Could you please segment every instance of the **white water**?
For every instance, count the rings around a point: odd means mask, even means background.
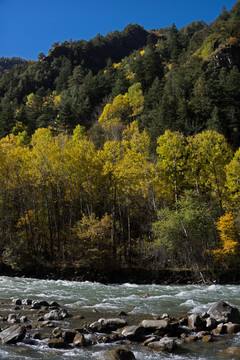
[[[85,315],[86,322],[90,322],[94,309],[99,312],[98,317],[117,316],[120,311],[125,311],[137,322],[142,319],[151,317],[153,315],[161,315],[166,312],[171,316],[183,316],[187,314],[204,312],[215,302],[221,299],[240,308],[240,285],[212,285],[208,286],[198,285],[175,286],[165,285],[137,285],[133,284],[113,285],[104,285],[100,283],[44,280],[18,278],[0,277],[0,301],[6,301],[17,298],[39,300],[56,301],[74,315]],[[21,344],[10,346],[0,345],[0,359],[29,359],[64,359],[68,358],[75,360],[97,359],[104,360],[107,351],[117,345],[99,345],[84,349],[58,350],[49,349],[43,341],[39,341],[36,345]],[[216,351],[232,346],[240,346],[240,334],[228,338],[228,343],[216,346],[212,344],[203,345],[199,343],[194,344],[190,353],[178,355],[164,355],[150,351],[139,344],[130,348],[134,353],[137,360],[173,359],[178,360],[194,359],[205,360],[221,359]],[[0,309],[0,315],[4,313],[5,309]],[[225,335],[222,340],[226,340]]]

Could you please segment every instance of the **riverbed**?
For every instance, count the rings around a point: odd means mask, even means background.
[[[128,313],[127,320],[129,324],[133,323],[138,324],[142,319],[147,319],[167,313],[171,316],[178,317],[193,313],[201,313],[208,310],[213,303],[222,299],[240,309],[240,285],[157,285],[153,284],[147,285],[126,284],[118,285],[107,285],[91,282],[81,282],[58,280],[43,280],[2,276],[0,280],[0,300],[2,304],[0,308],[0,314],[4,315],[6,304],[17,298],[37,300],[56,301],[70,313],[74,316],[78,315],[82,317],[75,325],[81,325],[105,317],[117,317],[121,311]],[[25,342],[14,345],[0,345],[0,358],[13,360],[42,359],[76,359],[80,360],[95,359],[103,360],[108,350],[117,345],[111,344],[101,344],[82,349],[58,350],[48,348],[45,340],[32,345]],[[218,351],[231,346],[240,346],[240,333],[235,335],[221,335],[218,342],[203,344],[197,342],[190,347],[188,353],[180,353],[172,355],[156,353],[140,345],[128,345],[129,350],[133,351],[137,360],[149,360],[166,359],[183,360],[192,359],[205,360],[222,359]],[[69,328],[67,319],[64,327]]]

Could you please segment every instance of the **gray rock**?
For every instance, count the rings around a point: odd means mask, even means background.
[[[209,317],[207,318],[206,319],[206,328],[207,330],[211,330],[217,327],[218,323],[217,322],[214,318]]]
[[[11,301],[14,303],[12,304],[17,305],[22,305],[22,300],[20,299],[15,299]]]
[[[65,343],[63,339],[51,339],[49,340],[48,340],[47,344],[50,348],[63,349],[67,348],[68,344]]]
[[[56,310],[52,310],[48,313],[43,316],[44,320],[62,320],[69,316],[68,312],[64,309],[54,309]]]
[[[32,304],[32,300],[30,299],[23,299],[22,301],[22,305],[31,305]]]
[[[25,327],[18,325],[13,325],[0,332],[0,337],[2,344],[14,344],[23,340],[25,336],[26,332],[26,331]]]
[[[60,338],[62,334],[62,331],[60,327],[57,327],[52,330],[52,334],[54,338]]]
[[[150,348],[157,351],[163,351],[171,353],[177,349],[178,347],[176,343],[175,339],[167,337],[164,337],[158,341],[152,342],[148,344],[148,348]]]
[[[143,320],[139,325],[144,327],[145,329],[149,331],[160,330],[167,330],[169,328],[169,324],[168,321],[164,320]]]
[[[7,320],[8,323],[11,324],[19,323],[20,321],[15,314],[9,314]]]
[[[115,349],[109,352],[107,356],[107,359],[114,360],[134,360],[136,359],[133,353],[130,351],[126,349],[120,348],[116,349]]]
[[[149,343],[159,341],[160,340],[159,337],[155,336],[153,336],[145,340],[142,344],[143,346],[147,346]]]
[[[40,306],[39,302],[35,301],[33,301],[31,305],[31,309],[30,307],[31,310],[40,309],[41,308],[41,304]]]
[[[50,306],[48,302],[44,300],[42,301],[40,301],[38,302],[40,306],[49,307]]]
[[[87,343],[85,338],[83,334],[81,334],[77,333],[74,338],[72,342],[73,346],[78,347],[83,347],[87,346]]]
[[[227,328],[227,334],[231,334],[238,333],[240,332],[240,324],[227,323],[225,324]]]
[[[97,320],[99,321],[93,323],[89,325],[89,329],[93,331],[103,333],[111,331],[114,331],[127,325],[127,323],[124,319],[116,318],[103,319],[105,318],[101,319]]]
[[[207,313],[211,316],[210,317],[214,318],[216,321],[225,323],[228,322],[236,323],[240,324],[240,313],[238,309],[228,304],[222,300],[220,300],[211,306]]]
[[[206,325],[206,321],[200,317],[201,316],[195,314],[191,314],[188,318],[188,326],[190,329],[195,331],[199,331],[204,329]]]
[[[63,332],[62,336],[65,342],[70,343],[72,343],[74,339],[75,335],[76,337],[76,332],[74,331],[66,331],[64,332]]]
[[[129,340],[134,341],[141,341],[143,340],[143,336],[145,332],[145,330],[143,326],[138,326],[132,325],[134,326],[129,326],[123,329],[122,331],[122,335]]]
[[[225,324],[221,323],[219,324],[218,324],[217,328],[213,329],[212,332],[214,335],[226,334],[227,332],[227,326]]]
[[[52,307],[60,307],[60,306],[57,302],[53,301],[49,303],[49,306]]]
[[[20,317],[20,322],[23,323],[27,322],[28,320],[27,316],[24,316],[24,315]]]
[[[218,352],[218,354],[222,356],[223,355],[227,357],[227,358],[236,359],[240,359],[240,347],[232,347],[228,348],[224,350]]]

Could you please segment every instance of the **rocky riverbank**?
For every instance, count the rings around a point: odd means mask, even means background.
[[[61,266],[53,264],[29,264],[21,267],[21,269],[14,269],[6,264],[0,263],[0,275],[26,277],[33,278],[58,280],[57,279],[76,281],[86,281],[99,282],[105,284],[109,284],[113,283],[120,284],[126,283],[145,284],[149,284],[153,283],[162,285],[171,284],[210,284],[214,283],[223,284],[240,284],[240,272],[235,270],[222,271],[218,271],[217,274],[210,271],[166,269],[150,268],[127,266],[122,267],[100,268],[89,267],[76,264],[72,265],[67,264]]]
[[[223,340],[221,335],[225,335],[226,347],[221,353],[234,358],[240,358],[240,347],[228,348],[226,337],[240,332],[240,314],[239,310],[223,301],[219,301],[212,305],[207,312],[200,314],[193,314],[183,317],[172,317],[165,313],[158,317],[150,316],[146,319],[142,319],[139,323],[134,323],[134,318],[129,314],[122,312],[111,318],[100,317],[97,312],[88,319],[79,314],[73,316],[56,302],[36,301],[29,299],[17,299],[7,303],[1,303],[0,322],[0,340],[2,344],[15,344],[20,342],[30,345],[35,345],[42,341],[48,348],[65,349],[92,347],[99,344],[114,344],[113,350],[106,354],[106,359],[124,360],[135,359],[131,346],[135,345],[147,347],[151,351],[157,352],[178,353],[190,351],[192,344],[213,343],[213,348],[215,343]]]

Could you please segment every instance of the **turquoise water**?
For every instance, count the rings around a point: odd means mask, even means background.
[[[21,278],[0,277],[0,299],[3,303],[16,298],[39,300],[56,301],[73,315],[83,315],[88,323],[97,318],[117,316],[120,311],[125,311],[130,315],[126,320],[137,324],[141,320],[166,313],[172,316],[183,316],[187,314],[204,312],[215,302],[221,299],[240,308],[240,285],[188,285],[184,286],[164,285],[138,285],[132,284],[114,285],[104,285],[100,283],[44,280]],[[35,346],[24,343],[9,346],[5,345],[0,345],[0,358],[5,359],[67,359],[65,358],[82,360],[89,359],[104,360],[108,350],[112,349],[115,345],[96,345],[86,349],[60,350],[49,349],[44,341],[39,341]],[[166,355],[153,352],[140,345],[129,347],[134,353],[137,360],[172,359],[176,360],[195,359],[221,359],[217,351],[232,346],[240,346],[240,334],[229,337],[222,336],[221,343],[209,344],[196,343],[191,346],[191,351],[185,354],[171,355]],[[69,326],[66,321],[65,327]],[[2,308],[1,312],[6,311]]]

